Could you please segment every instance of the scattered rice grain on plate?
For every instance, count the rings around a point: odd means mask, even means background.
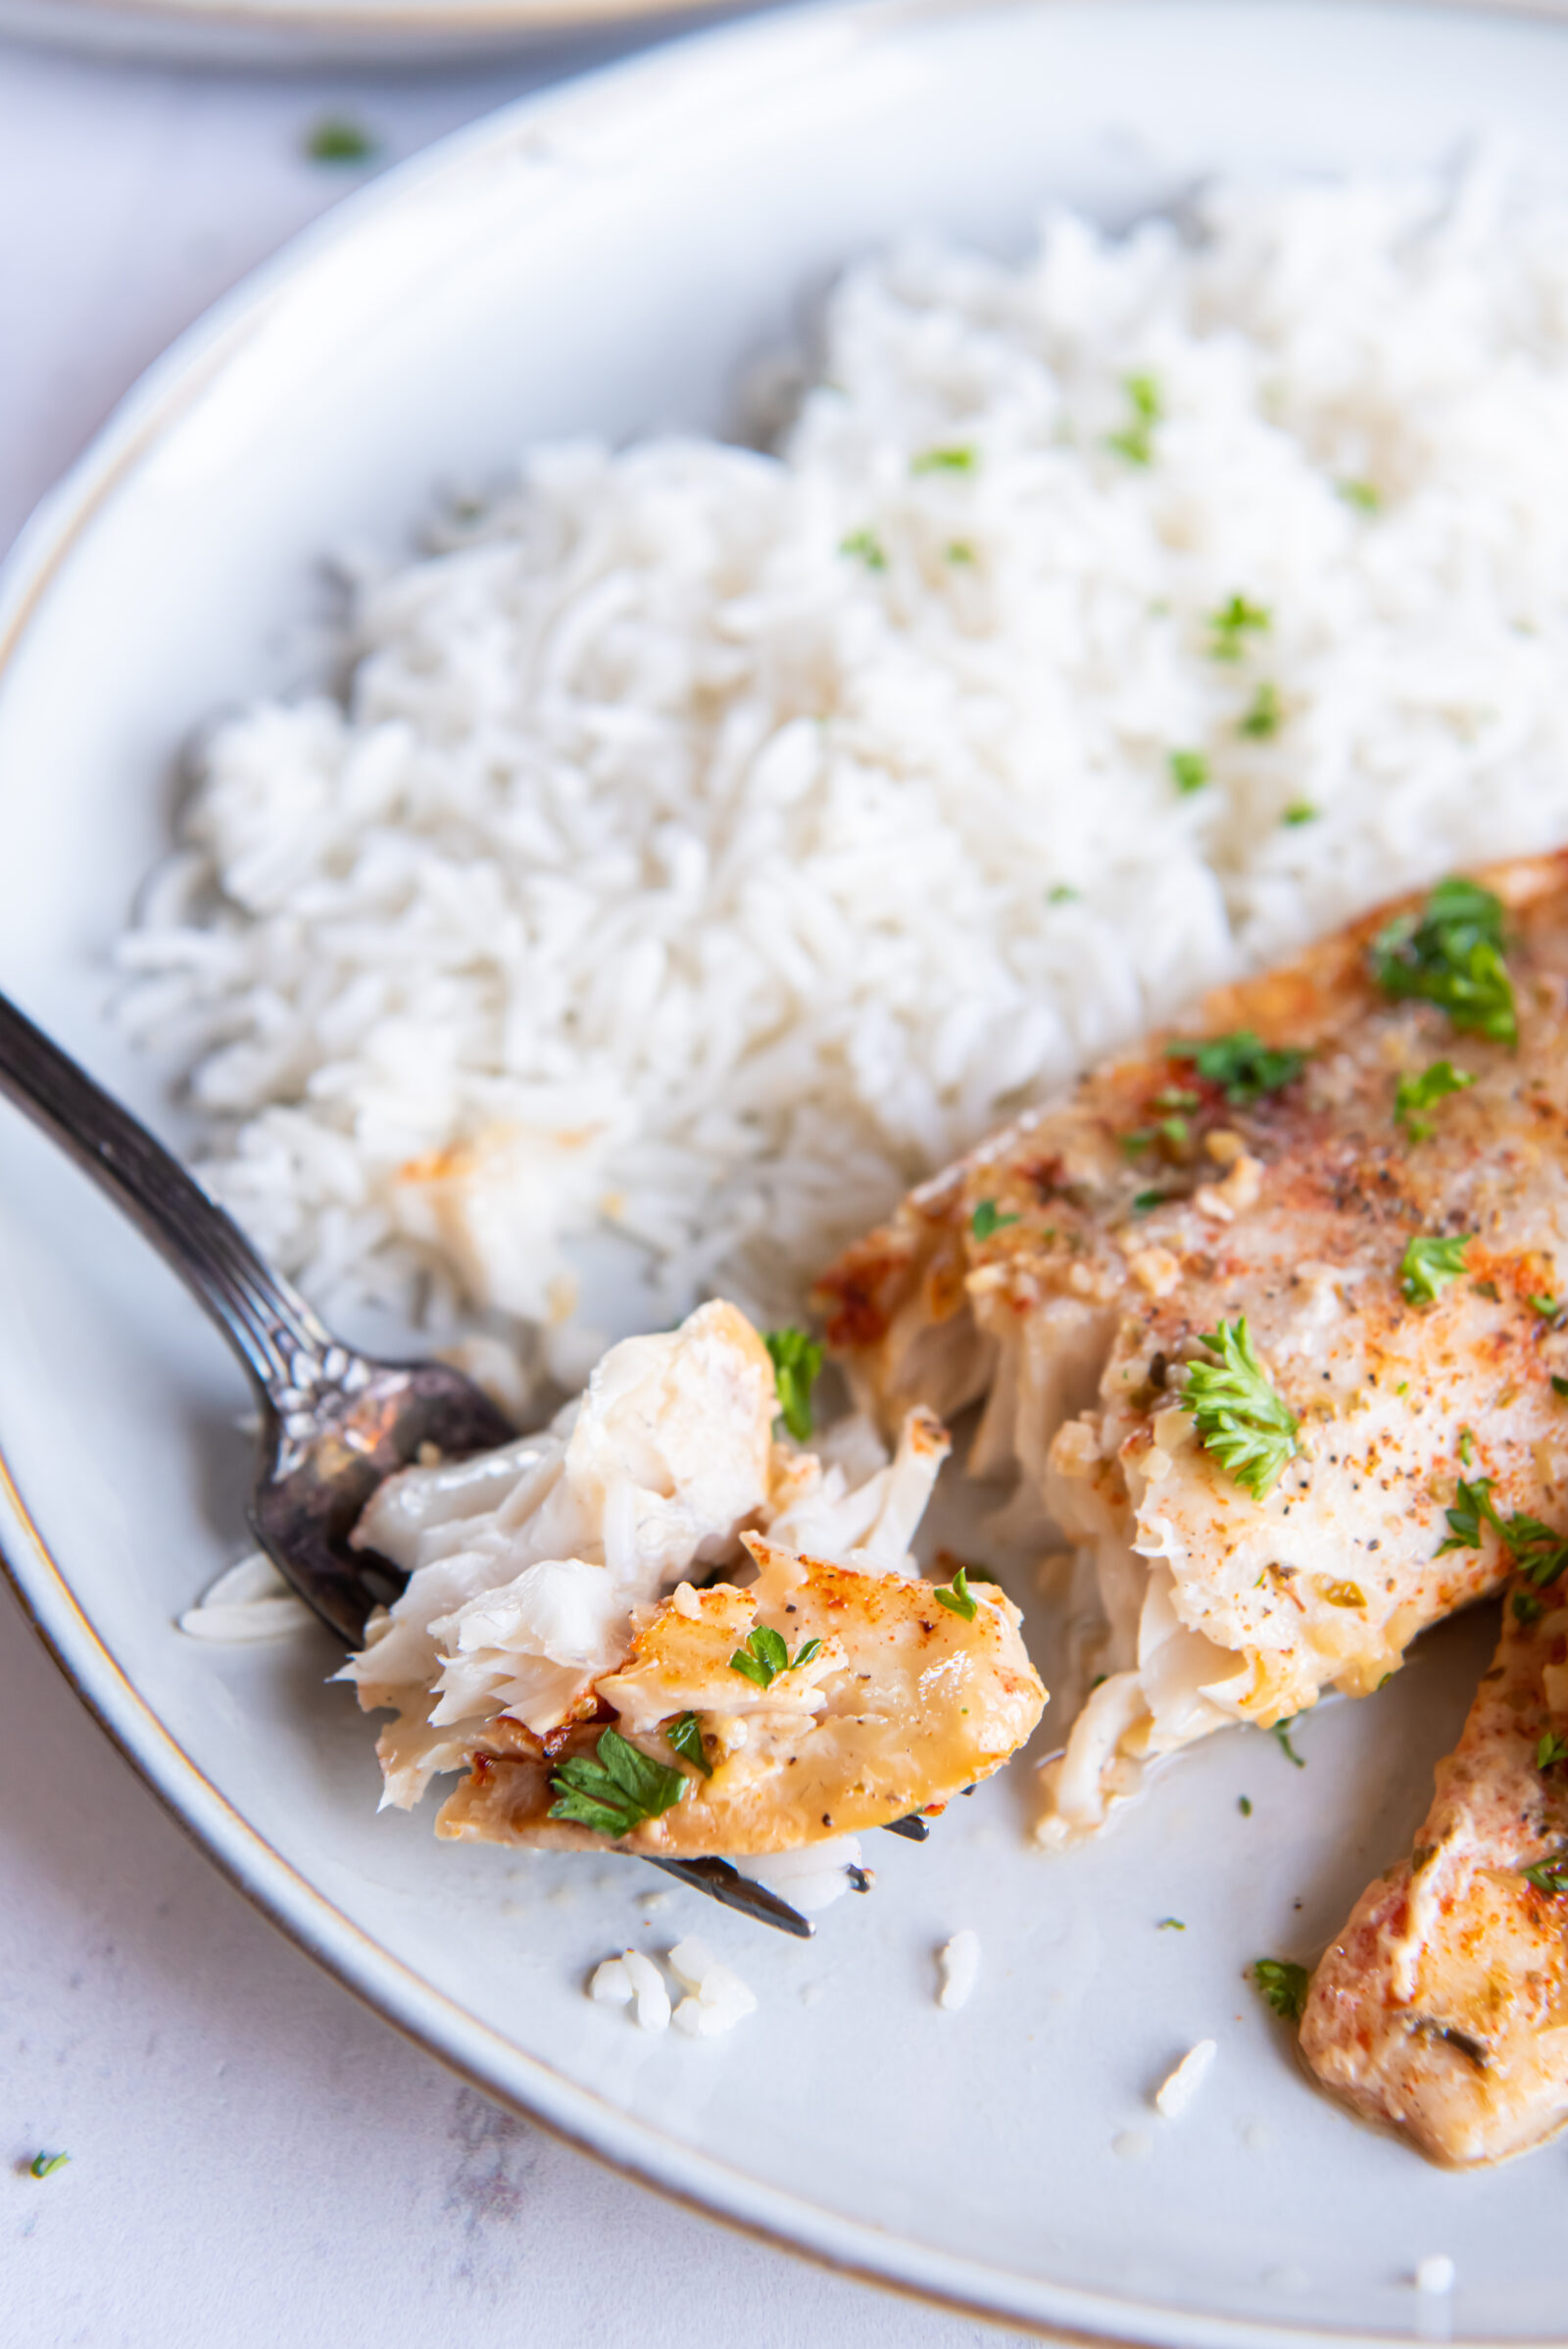
[[[667,1989],[657,1965],[642,1952],[627,1948],[620,1957],[605,1961],[596,1969],[588,1986],[588,1995],[596,2002],[622,2005],[635,2003],[635,2020],[641,2031],[661,2033],[668,2028],[672,2011]]]
[[[977,1984],[981,1959],[981,1947],[978,1933],[972,1929],[962,1929],[946,1943],[938,1954],[942,1980],[937,2002],[944,2010],[952,2011],[960,2008],[967,2002]]]
[[[658,1327],[716,1289],[774,1320],[838,1246],[1012,1109],[1238,968],[1262,964],[1381,896],[1469,859],[1529,850],[1568,835],[1568,240],[1561,209],[1486,157],[1463,174],[1211,188],[1184,225],[1157,217],[1115,236],[1056,208],[1022,261],[914,240],[849,272],[828,307],[822,375],[774,456],[693,438],[536,450],[521,486],[428,559],[360,579],[347,699],[259,703],[212,734],[174,857],[123,944],[129,1028],[183,1058],[206,1132],[203,1177],[323,1309],[418,1305],[435,1336],[474,1305],[496,1309],[570,1386],[602,1344],[593,1316]],[[644,1277],[602,1280],[583,1252],[591,1234]],[[1279,721],[1265,740],[1244,722],[1265,689]],[[576,1308],[584,1279],[616,1301]]]
[[[188,1637],[217,1643],[251,1643],[278,1639],[309,1627],[316,1620],[310,1608],[292,1592],[270,1559],[258,1550],[225,1571],[209,1588],[194,1606],[178,1616],[178,1628]]]
[[[1204,2039],[1195,2045],[1161,2084],[1153,2099],[1156,2108],[1165,2119],[1175,2120],[1186,2110],[1198,2092],[1213,2064],[1217,2051],[1214,2039]]]
[[[757,2010],[758,1999],[748,1984],[695,1936],[688,1936],[668,1951],[668,1966],[688,1994],[676,2006],[673,2016],[674,2027],[692,2037],[709,2037],[723,2034]]]

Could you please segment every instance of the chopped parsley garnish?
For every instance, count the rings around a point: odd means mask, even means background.
[[[1124,377],[1123,386],[1131,412],[1129,422],[1124,428],[1107,436],[1106,446],[1133,464],[1147,466],[1153,460],[1152,432],[1162,416],[1162,402],[1157,380],[1150,373],[1140,372]]]
[[[978,465],[978,451],[971,445],[934,447],[911,459],[910,471],[916,476],[945,472],[971,472]]]
[[[1480,1547],[1482,1543],[1482,1524],[1490,1524],[1501,1539],[1501,1525],[1491,1499],[1492,1479],[1485,1477],[1471,1481],[1458,1479],[1455,1504],[1445,1511],[1450,1532],[1441,1546],[1438,1555],[1451,1549]]]
[[[1281,820],[1286,827],[1295,828],[1317,820],[1320,811],[1314,804],[1298,800],[1289,804],[1283,812]]]
[[[1456,1504],[1446,1511],[1450,1534],[1440,1546],[1438,1556],[1450,1549],[1482,1547],[1482,1525],[1491,1526],[1501,1546],[1529,1583],[1539,1590],[1554,1584],[1568,1567],[1568,1540],[1556,1534],[1542,1521],[1526,1513],[1515,1513],[1501,1520],[1492,1499],[1492,1478],[1457,1481]],[[1515,1612],[1521,1622],[1536,1619],[1520,1611],[1516,1601]]]
[[[1226,1101],[1234,1106],[1249,1106],[1266,1096],[1281,1091],[1298,1077],[1307,1060],[1305,1052],[1293,1048],[1266,1048],[1254,1032],[1245,1029],[1212,1039],[1177,1042],[1166,1047],[1166,1057],[1192,1063],[1200,1077],[1223,1088]]]
[[[1190,750],[1175,750],[1170,753],[1168,763],[1172,780],[1179,794],[1189,796],[1204,788],[1210,779],[1207,759],[1200,752]]]
[[[1461,1429],[1455,1447],[1462,1464],[1467,1467],[1472,1464],[1474,1449],[1474,1441],[1473,1432],[1468,1427]]]
[[[805,1442],[812,1434],[811,1389],[821,1369],[823,1354],[821,1345],[799,1328],[788,1327],[767,1333],[763,1341],[773,1364],[780,1413],[789,1434],[798,1442]]]
[[[616,1838],[629,1835],[638,1825],[672,1808],[684,1795],[690,1784],[684,1773],[651,1758],[610,1728],[598,1739],[595,1760],[575,1757],[561,1764],[550,1780],[550,1788],[560,1796],[548,1812],[551,1819],[570,1822]]]
[[[760,1624],[750,1634],[744,1646],[729,1658],[729,1668],[745,1677],[763,1691],[770,1688],[775,1679],[812,1661],[821,1649],[821,1639],[812,1639],[804,1642],[792,1660],[783,1637],[771,1627]]]
[[[1021,1219],[1017,1213],[999,1214],[995,1199],[985,1199],[977,1202],[970,1219],[971,1234],[978,1241],[983,1242],[991,1238],[997,1231],[1019,1223]]]
[[[935,1589],[934,1595],[938,1604],[966,1621],[974,1621],[977,1611],[977,1602],[969,1590],[967,1571],[960,1566],[955,1574],[951,1586]]]
[[[1554,1319],[1561,1310],[1562,1300],[1543,1294],[1529,1297],[1528,1301],[1532,1309],[1543,1319]]]
[[[1158,1921],[1156,1930],[1172,1930],[1185,1933],[1186,1929],[1184,1922],[1174,1917],[1165,1917]]]
[[[1543,1892],[1549,1894],[1560,1894],[1568,1890],[1568,1849],[1564,1849],[1547,1859],[1526,1867],[1521,1872],[1527,1881]]]
[[[881,571],[887,569],[887,557],[876,535],[868,528],[862,528],[849,534],[840,542],[839,553],[846,557],[859,560],[868,570]]]
[[[1528,1591],[1521,1590],[1514,1593],[1511,1603],[1513,1613],[1519,1624],[1527,1626],[1540,1621],[1544,1611],[1542,1602]]]
[[[1415,1235],[1408,1242],[1398,1267],[1401,1288],[1406,1301],[1415,1304],[1435,1304],[1444,1290],[1464,1272],[1464,1252],[1477,1235],[1465,1234],[1448,1237]]]
[[[1252,1814],[1252,1804],[1249,1796],[1244,1794],[1238,1797],[1238,1807],[1242,1816],[1250,1818]]]
[[[50,2177],[69,2164],[71,2157],[67,2152],[48,2153],[40,2150],[28,2165],[28,2173],[32,2178],[40,2179]]]
[[[945,560],[952,565],[972,565],[976,560],[974,547],[968,541],[955,540],[948,543],[944,550]]]
[[[1164,1202],[1170,1195],[1161,1191],[1149,1190],[1137,1193],[1132,1202],[1132,1211],[1138,1215],[1146,1214]]]
[[[1059,883],[1053,886],[1048,895],[1048,902],[1054,905],[1064,904],[1077,901],[1082,893],[1071,884]]]
[[[1265,680],[1258,685],[1249,709],[1238,722],[1238,731],[1245,739],[1269,740],[1278,732],[1283,720],[1277,689],[1271,682]]]
[[[1255,1961],[1251,1970],[1256,1986],[1277,2017],[1288,2022],[1299,2022],[1304,2009],[1310,1981],[1309,1969],[1294,1962],[1264,1958]]]
[[[1420,1142],[1429,1138],[1435,1129],[1433,1122],[1420,1114],[1441,1101],[1473,1085],[1476,1080],[1472,1074],[1455,1070],[1450,1061],[1443,1059],[1433,1063],[1418,1077],[1401,1076],[1397,1081],[1394,1113],[1396,1122],[1404,1126],[1412,1142]]]
[[[712,1767],[707,1758],[698,1716],[689,1710],[663,1726],[667,1742],[686,1762],[706,1777],[712,1776]]]
[[[1363,514],[1374,514],[1381,510],[1382,502],[1381,494],[1372,483],[1359,479],[1343,479],[1337,485],[1340,496],[1348,504]]]
[[[1437,884],[1421,912],[1401,914],[1379,935],[1371,951],[1371,970],[1376,981],[1391,998],[1426,1000],[1446,1010],[1454,1026],[1509,1046],[1517,1045],[1517,1021],[1513,991],[1502,954],[1503,906],[1493,893],[1455,876]]]
[[[1243,595],[1235,594],[1209,617],[1207,623],[1210,634],[1209,653],[1214,660],[1235,662],[1243,657],[1246,637],[1250,633],[1266,632],[1271,624],[1271,614],[1268,609],[1252,603]]]
[[[1560,1397],[1568,1397],[1568,1379],[1556,1374],[1551,1374],[1550,1383],[1553,1393]]]
[[[361,125],[346,117],[327,117],[317,122],[307,134],[304,143],[304,151],[309,161],[329,165],[359,165],[372,161],[378,152],[378,141]]]
[[[1270,1725],[1269,1734],[1274,1737],[1285,1756],[1298,1768],[1305,1768],[1305,1759],[1297,1752],[1291,1742],[1289,1732],[1295,1725],[1296,1715]]]
[[[1180,1405],[1193,1413],[1200,1441],[1236,1482],[1262,1502],[1298,1447],[1298,1421],[1270,1383],[1254,1355],[1245,1315],[1232,1324],[1221,1321],[1214,1332],[1201,1335],[1200,1342],[1216,1359],[1188,1365]]]
[[[1544,1772],[1568,1760],[1568,1741],[1555,1732],[1547,1731],[1539,1739],[1536,1756],[1536,1767],[1538,1771]]]

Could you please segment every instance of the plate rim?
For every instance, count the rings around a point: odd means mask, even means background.
[[[951,2253],[831,2210],[686,2144],[529,2053],[466,2011],[351,1919],[226,1799],[126,1676],[89,1619],[27,1508],[0,1432],[0,1572],[69,1686],[166,1811],[253,1908],[385,2022],[483,2093],[636,2183],[745,2235],[885,2290],[1083,2349],[1128,2349],[1152,2341],[1183,2349],[1388,2349],[1408,2327],[1374,2330],[1192,2313],[1149,2299],[1124,2300]],[[294,235],[193,321],[130,385],[77,459],[32,510],[0,566],[0,686],[56,578],[127,474],[265,324],[274,302],[320,258],[446,172],[474,168],[546,116],[613,117],[628,95],[646,104],[666,77],[683,81],[705,63],[754,80],[839,49],[879,45],[903,28],[969,16],[972,0],[815,0],[786,13],[698,30],[504,104],[355,190]],[[1568,29],[1568,0],[1391,0],[1403,14],[1520,18]],[[1058,0],[992,0],[992,6],[1052,9]],[[1554,2349],[1546,2336],[1518,2336],[1521,2349]],[[1316,0],[1317,6],[1358,8],[1368,0]],[[1457,2335],[1461,2349],[1474,2349],[1487,2335]],[[144,0],[113,0],[140,13]]]

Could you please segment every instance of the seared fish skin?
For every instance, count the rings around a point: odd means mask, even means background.
[[[986,1474],[1016,1463],[1021,1496],[1096,1554],[1108,1636],[1106,1680],[1091,1698],[1048,1786],[1048,1838],[1092,1831],[1148,1760],[1230,1720],[1271,1725],[1310,1705],[1326,1684],[1359,1695],[1379,1686],[1420,1629],[1497,1585],[1496,1547],[1440,1552],[1459,1477],[1489,1478],[1498,1509],[1550,1515],[1565,1419],[1550,1377],[1568,1373],[1568,1341],[1555,1300],[1568,1295],[1568,854],[1495,866],[1476,877],[1502,902],[1517,1043],[1459,1027],[1439,1003],[1390,994],[1375,973],[1377,944],[1402,915],[1413,925],[1427,900],[1383,907],[1276,972],[1218,993],[1191,1026],[1087,1077],[1070,1097],[1032,1112],[923,1190],[826,1274],[816,1297],[833,1346],[865,1405],[888,1417],[915,1398],[949,1416],[985,1397],[971,1466]],[[1202,1338],[1245,1319],[1269,1387],[1297,1420],[1298,1448],[1256,1497],[1206,1449],[1184,1396],[1189,1364],[1211,1359]],[[1190,1045],[1249,1032],[1263,1054],[1232,1084],[1204,1074]],[[1450,1241],[1449,1265],[1411,1297],[1405,1250],[1413,1239]],[[1457,1089],[1399,1119],[1397,1089],[1446,1061]]]
[[[1496,1658],[1483,1681],[1456,1751],[1438,1765],[1436,1797],[1412,1852],[1371,1885],[1313,1976],[1301,2024],[1301,2050],[1317,2079],[1364,2117],[1397,2127],[1433,2161],[1457,2169],[1494,2162],[1540,2144],[1568,2119],[1568,1892],[1552,1891],[1553,1863],[1568,1845],[1568,1608],[1550,1606],[1539,1621],[1521,1622],[1509,1606]],[[1527,1609],[1541,1602],[1527,1582],[1519,1588]]]

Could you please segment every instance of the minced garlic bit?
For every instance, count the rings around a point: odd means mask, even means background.
[[[1159,2087],[1153,2099],[1156,2108],[1165,2119],[1174,2120],[1184,2112],[1197,2093],[1212,2065],[1217,2051],[1214,2039],[1204,2039],[1195,2045]]]
[[[948,1941],[939,1953],[939,1963],[943,1978],[937,2003],[945,2010],[952,2011],[962,2007],[972,1994],[978,1979],[981,1953],[978,1933],[971,1929],[962,1929]]]

